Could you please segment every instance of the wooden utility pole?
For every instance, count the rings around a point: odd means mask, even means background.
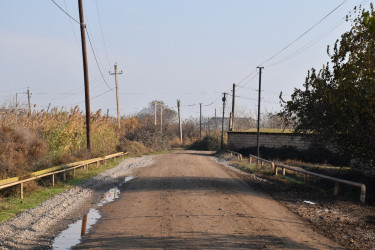
[[[160,129],[162,134],[162,130],[163,126],[162,128],[163,122],[163,103],[159,103],[160,105]]]
[[[157,103],[155,100],[154,105],[154,124],[156,127],[157,123]]]
[[[221,139],[221,150],[223,150],[224,146],[224,124],[225,110],[226,94],[227,93],[223,93],[223,95],[224,95],[222,99],[223,103],[223,109],[222,124]]]
[[[258,111],[257,128],[257,156],[260,157],[259,145],[260,129],[260,113],[261,95],[261,79],[262,69],[265,67],[257,67],[259,70],[259,81],[258,98]]]
[[[180,100],[177,100],[178,111],[179,127],[180,142],[183,143],[182,132],[182,128],[181,117],[180,104]]]
[[[113,73],[109,72],[110,75],[115,75],[116,92],[116,96],[117,112],[117,120],[118,128],[120,128],[120,118],[119,101],[119,96],[118,79],[118,74],[122,74],[122,71],[120,72],[117,71],[117,62],[114,66],[114,68],[115,72]]]
[[[91,126],[90,121],[91,123],[90,104],[89,84],[88,65],[87,59],[86,44],[85,32],[86,26],[84,20],[83,9],[82,0],[78,0],[79,9],[80,23],[81,40],[82,48],[83,64],[84,78],[85,96],[86,118],[86,126],[87,144],[87,148],[90,152],[92,148],[91,143]]]
[[[107,117],[109,117],[109,109],[107,109]]]
[[[215,110],[215,134],[217,132],[218,128],[217,120],[217,116],[216,107]]]
[[[200,139],[202,136],[202,103],[199,103],[200,107]]]
[[[28,106],[29,114],[31,114],[31,96],[30,91],[28,86],[27,92],[28,100]]]
[[[235,101],[235,85],[236,87],[235,83],[233,83],[232,98],[232,112],[231,112],[229,124],[230,124],[229,129],[231,131],[233,131],[234,123],[234,117]]]

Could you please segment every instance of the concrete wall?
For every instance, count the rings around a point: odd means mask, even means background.
[[[311,143],[308,139],[309,136],[305,135],[297,135],[289,133],[260,133],[260,137],[259,142],[260,146],[271,148],[279,148],[285,146],[290,146],[300,150],[304,150],[308,149]],[[228,144],[229,148],[233,150],[242,148],[255,147],[257,146],[256,142],[257,136],[257,132],[228,132]]]

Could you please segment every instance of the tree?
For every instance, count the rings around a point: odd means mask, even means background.
[[[369,12],[355,7],[353,13],[346,20],[351,20],[352,28],[341,36],[341,40],[337,40],[333,48],[333,52],[331,56],[329,45],[327,50],[332,66],[324,68],[318,72],[313,68],[308,72],[303,89],[295,89],[290,101],[284,102],[281,92],[280,96],[283,110],[279,113],[286,121],[294,123],[296,132],[309,133],[314,134],[319,141],[334,147],[348,159],[356,159],[368,163],[374,164],[375,154],[375,22],[374,9],[372,5]]]

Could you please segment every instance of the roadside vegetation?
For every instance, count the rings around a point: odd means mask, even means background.
[[[124,158],[128,158],[130,156],[126,156],[121,159],[109,160],[108,159],[107,164],[103,164],[99,167],[91,166],[87,171],[80,168],[76,170],[76,176],[68,175],[66,183],[62,180],[62,174],[55,177],[55,184],[53,187],[48,177],[39,180],[25,183],[24,198],[22,201],[18,196],[19,196],[16,189],[19,187],[14,187],[3,193],[7,195],[0,196],[0,223],[4,222],[15,216],[15,215],[28,209],[36,207],[46,200],[75,186],[77,186],[84,182],[84,181],[118,165]]]
[[[342,157],[351,162],[351,167],[365,170],[374,173],[375,161],[375,62],[375,11],[372,4],[369,10],[364,10],[361,6],[354,8],[353,12],[347,17],[347,21],[351,23],[351,29],[343,34],[336,42],[332,48],[328,47],[327,52],[330,60],[320,71],[313,68],[308,72],[303,89],[295,89],[290,101],[285,101],[280,93],[283,109],[279,114],[285,122],[294,125],[295,132],[314,134],[316,140],[334,148],[340,153]]]

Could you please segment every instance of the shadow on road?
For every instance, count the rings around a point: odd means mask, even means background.
[[[254,235],[246,236],[230,235],[216,234],[201,232],[181,232],[181,234],[187,235],[180,237],[150,237],[141,235],[125,237],[122,235],[113,235],[110,237],[98,237],[94,240],[89,240],[82,245],[78,246],[79,249],[98,248],[121,249],[128,248],[132,249],[141,248],[154,248],[191,249],[201,248],[205,249],[220,248],[245,249],[257,249],[270,248],[277,249],[281,248],[296,249],[314,249],[305,244],[296,242],[291,239],[283,237],[278,237],[267,235]]]

